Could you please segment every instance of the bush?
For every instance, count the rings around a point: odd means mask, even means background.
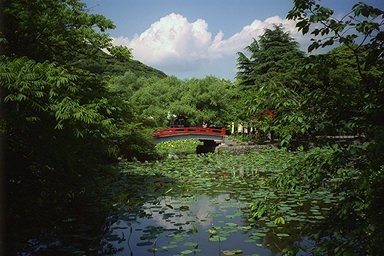
[[[164,157],[172,155],[177,155],[175,156],[186,154],[195,154],[196,152],[196,148],[198,145],[202,145],[202,142],[192,139],[188,139],[186,140],[168,141],[157,144],[155,147],[158,153],[159,154]]]

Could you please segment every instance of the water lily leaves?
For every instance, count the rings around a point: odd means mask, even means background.
[[[133,214],[134,218],[124,218],[124,212],[119,220],[125,223],[147,223],[164,228],[147,227],[142,224],[135,224],[134,229],[135,237],[143,240],[135,246],[158,247],[160,251],[174,248],[179,248],[176,252],[172,250],[170,254],[189,255],[198,252],[198,245],[203,246],[207,241],[216,242],[228,241],[222,245],[230,246],[259,247],[267,246],[265,236],[270,236],[274,234],[285,243],[284,238],[289,237],[289,241],[299,239],[294,232],[302,234],[300,228],[323,220],[325,212],[330,210],[335,197],[327,191],[313,192],[294,192],[284,193],[271,186],[271,181],[281,174],[282,168],[275,162],[274,154],[257,152],[246,155],[233,156],[213,155],[206,157],[189,156],[175,160],[166,160],[153,163],[132,163],[124,172],[123,176],[127,178],[116,185],[124,187],[126,195],[122,196],[122,202],[129,200],[128,204],[120,203],[115,204],[117,210],[123,212],[128,209],[140,208],[142,214]],[[115,242],[112,236],[110,241],[115,243],[121,239],[122,228],[114,230],[113,234],[117,234]],[[256,207],[253,212],[247,205],[258,201],[263,202],[260,207]],[[235,255],[235,250],[228,246],[222,253],[226,255]],[[251,216],[258,210],[263,213],[255,219]],[[225,178],[221,173],[226,173]],[[263,206],[269,209],[263,210]],[[157,241],[156,246],[152,242]],[[114,227],[124,225],[118,224]]]
[[[267,235],[264,233],[259,232],[255,232],[251,234],[250,237],[250,238],[254,238],[258,239]]]
[[[174,209],[172,205],[168,204],[166,204],[167,207],[171,209]]]
[[[182,206],[181,205],[179,209],[182,211],[188,211],[189,210],[189,206],[185,205]]]
[[[212,199],[211,202],[211,204],[218,204],[218,203],[217,199]]]
[[[242,254],[243,252],[242,250],[238,249],[234,250],[224,250],[222,251],[225,256],[230,256],[238,254]]]
[[[243,226],[240,228],[244,231],[248,231],[253,228],[250,226]]]
[[[183,255],[188,255],[194,253],[194,251],[190,250],[184,250],[179,253]]]
[[[225,250],[221,252],[226,256],[231,256],[236,254],[232,251],[230,250],[229,250]]]
[[[217,235],[217,231],[213,229],[209,229],[208,232],[209,232],[211,236]]]
[[[230,222],[229,222],[225,224],[226,226],[233,227],[237,227],[238,225],[238,224]]]
[[[222,216],[223,215],[219,212],[213,212],[209,213],[209,216],[214,217],[214,218]]]
[[[266,226],[271,227],[277,227],[277,225],[272,221],[268,221],[270,222],[265,223]]]
[[[286,222],[284,218],[282,217],[277,217],[274,221],[275,224],[285,224]]]
[[[243,212],[241,210],[237,210],[234,214],[234,216],[243,216]]]
[[[279,233],[275,235],[278,236],[280,238],[284,237],[288,237],[291,235],[284,233]]]
[[[167,246],[166,245],[167,249],[170,249],[178,247],[177,246],[177,244],[176,243],[172,243],[173,241]]]
[[[219,242],[226,241],[227,239],[227,238],[223,236],[215,235],[216,236],[209,237],[209,241],[212,242]]]
[[[158,249],[156,248],[151,248],[146,251],[154,253],[158,251]]]
[[[191,242],[187,242],[183,243],[184,246],[188,246],[192,247],[197,248],[198,244],[199,243]]]

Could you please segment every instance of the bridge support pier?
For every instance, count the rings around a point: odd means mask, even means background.
[[[198,154],[207,153],[213,153],[215,152],[215,148],[220,144],[218,143],[217,143],[213,140],[199,140],[203,142],[203,145],[198,145],[196,149],[196,153]]]

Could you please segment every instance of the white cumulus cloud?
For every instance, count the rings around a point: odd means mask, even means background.
[[[207,22],[201,18],[193,22],[189,22],[186,18],[179,14],[171,13],[152,24],[149,28],[139,35],[135,35],[131,40],[125,37],[114,38],[114,45],[124,45],[133,49],[133,54],[135,58],[147,64],[158,68],[170,74],[182,71],[187,71],[199,69],[203,65],[212,60],[216,59],[229,55],[234,55],[239,51],[243,51],[244,48],[252,42],[252,38],[257,38],[263,34],[265,28],[270,28],[275,24],[282,24],[285,30],[289,32],[299,43],[306,46],[310,40],[297,32],[294,22],[275,16],[268,18],[263,21],[255,19],[250,25],[244,26],[242,30],[226,39],[224,39],[224,33],[221,31],[214,36],[209,32]]]

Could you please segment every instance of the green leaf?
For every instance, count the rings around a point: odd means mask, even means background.
[[[194,252],[191,250],[184,250],[180,252],[182,255],[186,255],[191,254]]]

